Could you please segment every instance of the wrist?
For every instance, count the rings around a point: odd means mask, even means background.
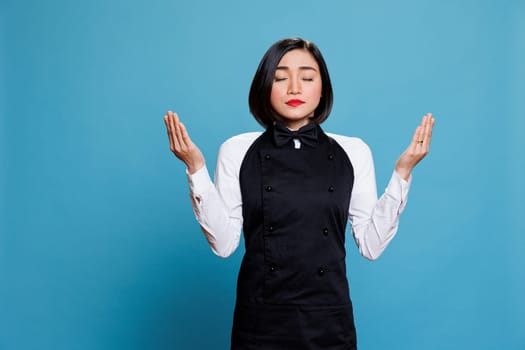
[[[191,175],[195,173],[204,167],[204,161],[200,161],[195,163],[190,163],[186,164],[188,173]]]
[[[396,165],[395,170],[398,175],[407,182],[410,177],[410,173],[411,175],[412,168],[410,168],[399,166]]]

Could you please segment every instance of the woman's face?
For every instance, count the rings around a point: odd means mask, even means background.
[[[282,119],[281,121],[289,128],[295,130],[309,123],[309,118],[314,116],[314,112],[320,102],[322,91],[322,83],[318,65],[315,59],[307,50],[301,49],[295,49],[286,53],[279,62],[275,75],[270,98],[271,105]]]

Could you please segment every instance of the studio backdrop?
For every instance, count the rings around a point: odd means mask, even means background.
[[[323,125],[325,131],[362,138],[373,151],[379,193],[384,189],[396,163],[424,114],[431,111],[437,119],[430,154],[415,170],[409,199],[397,236],[380,259],[371,263],[360,256],[349,232],[347,236],[347,266],[360,350],[479,349],[525,350],[525,184],[525,3],[521,1],[474,0],[326,1],[222,1],[132,0],[128,1],[2,0],[0,10],[0,349],[228,349],[237,276],[244,244],[227,260],[213,255],[192,213],[184,165],[170,153],[162,117],[167,110],[177,111],[206,157],[208,169],[213,173],[218,147],[229,137],[244,132],[262,130],[249,113],[247,99],[251,80],[264,51],[280,38],[298,36],[314,41],[324,54],[331,75],[335,96],[333,113]]]

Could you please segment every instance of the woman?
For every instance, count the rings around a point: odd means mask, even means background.
[[[316,45],[299,38],[281,40],[273,45],[263,57],[254,77],[249,96],[250,112],[267,131],[237,135],[226,141],[219,150],[214,184],[210,179],[203,156],[176,115],[169,111],[164,118],[168,133],[171,151],[186,164],[193,207],[198,221],[213,251],[219,256],[227,257],[238,247],[241,230],[244,234],[246,251],[239,271],[231,349],[356,349],[356,339],[352,308],[346,276],[344,236],[347,220],[351,223],[353,236],[362,255],[369,259],[377,259],[396,233],[400,215],[406,204],[412,169],[428,153],[434,120],[430,114],[425,115],[409,146],[396,162],[395,170],[384,194],[377,198],[373,160],[369,148],[361,139],[325,133],[319,126],[329,115],[332,105],[332,89],[326,64]]]

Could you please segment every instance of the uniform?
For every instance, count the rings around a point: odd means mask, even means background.
[[[398,218],[405,205],[409,185],[395,174],[382,198],[378,202],[371,154],[367,155],[368,147],[358,139],[327,135],[318,125],[310,124],[293,133],[278,125],[271,126],[262,134],[247,134],[229,140],[221,147],[217,166],[215,187],[210,186],[211,181],[203,174],[189,177],[195,213],[213,250],[221,256],[229,256],[238,243],[238,236],[224,231],[243,229],[246,249],[239,273],[231,349],[356,349],[356,336],[345,266],[345,230],[349,217],[354,220],[352,230],[362,255],[373,260],[382,252],[397,230]],[[222,205],[223,214],[210,213]],[[234,155],[229,152],[232,143],[236,145]],[[380,219],[374,222],[374,210]],[[355,191],[358,199],[352,200]]]

